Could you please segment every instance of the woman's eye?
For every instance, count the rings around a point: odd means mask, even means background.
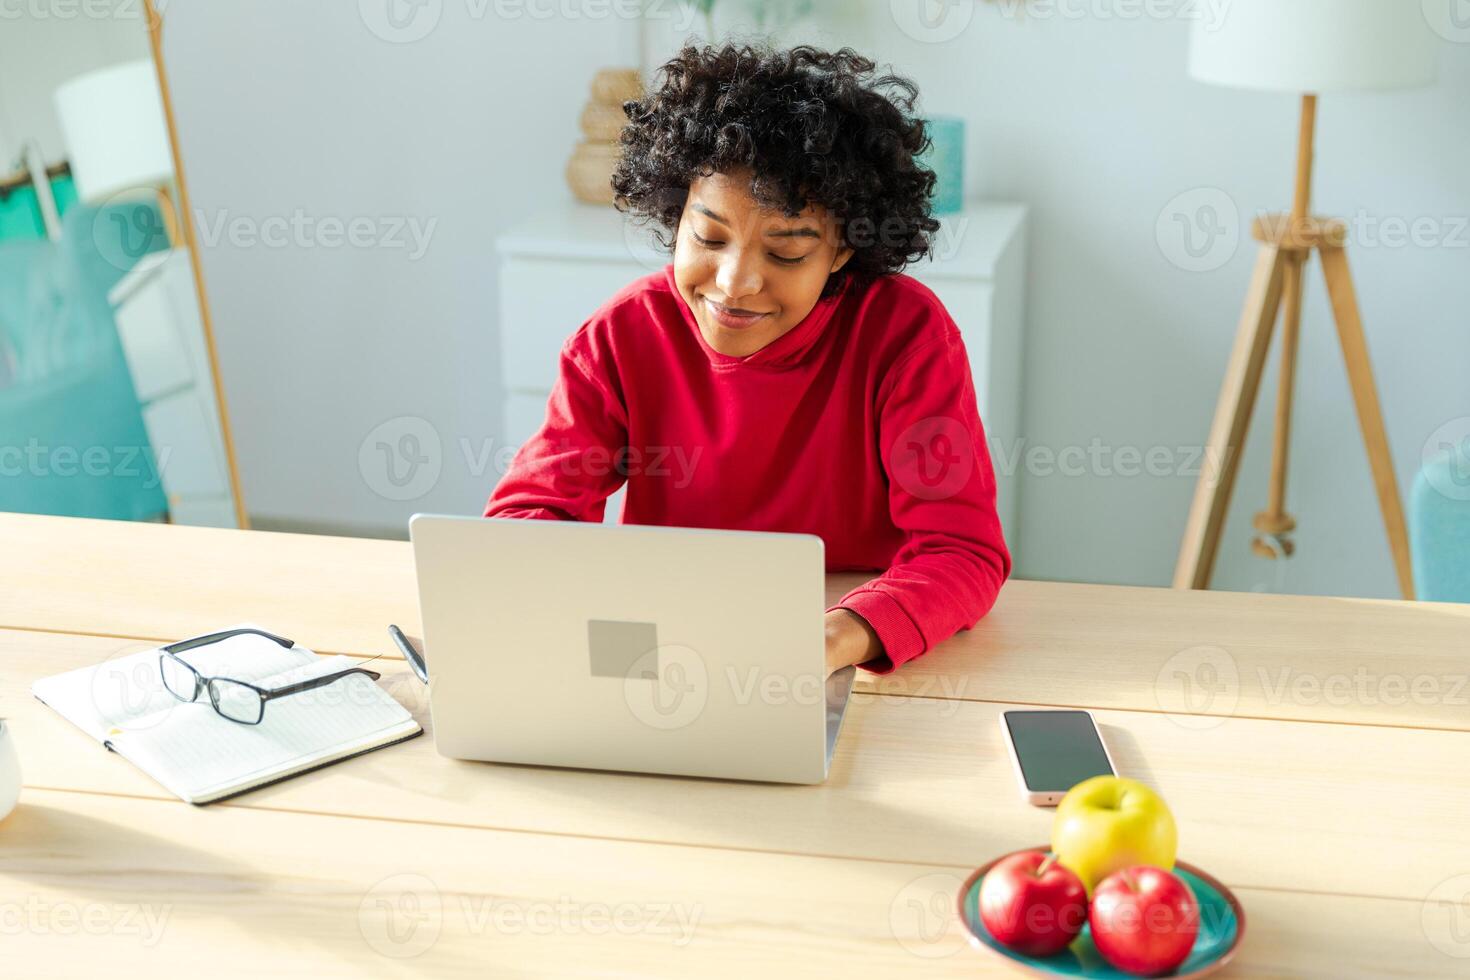
[[[699,245],[712,248],[722,246],[725,242],[707,239],[691,229],[690,233],[692,237]],[[807,257],[803,256],[792,258],[771,254],[770,258],[779,264],[793,266],[802,262]]]

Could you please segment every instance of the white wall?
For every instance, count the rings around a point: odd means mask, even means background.
[[[150,56],[140,0],[89,0],[85,7],[80,4],[10,3],[0,7],[0,172],[8,173],[28,141],[37,141],[48,164],[66,157],[55,113],[53,95],[57,86],[86,71]]]
[[[400,250],[213,246],[204,252],[250,509],[264,518],[394,531],[412,510],[476,510],[494,478],[470,473],[455,446],[444,446],[444,471],[430,495],[400,504],[373,492],[357,467],[359,447],[373,425],[397,415],[425,416],[450,439],[488,437],[498,430],[493,235],[564,188],[561,173],[593,68],[627,60],[633,45],[623,23],[582,19],[477,20],[474,7],[443,0],[439,27],[418,43],[388,44],[367,31],[352,4],[334,13],[288,2],[171,0],[167,43],[196,207],[259,219],[304,208],[312,215],[437,218],[429,252],[413,262]],[[920,81],[925,111],[964,114],[971,122],[968,175],[973,194],[1028,202],[1033,210],[1023,452],[1165,447],[1179,466],[1204,439],[1254,254],[1248,235],[1204,272],[1180,268],[1178,243],[1155,232],[1174,228],[1172,210],[1223,197],[1247,223],[1256,210],[1288,203],[1297,107],[1291,97],[1206,88],[1184,77],[1188,24],[1176,15],[1125,20],[1123,0],[1065,0],[1020,19],[968,1],[947,8],[970,16],[953,38],[930,44],[905,33],[882,2],[836,29]],[[1406,489],[1426,440],[1444,422],[1469,415],[1470,233],[1457,225],[1470,211],[1470,143],[1463,108],[1470,81],[1470,45],[1444,43],[1439,84],[1416,92],[1326,98],[1321,102],[1317,206],[1324,213],[1432,221],[1447,245],[1390,247],[1365,224],[1351,254],[1401,483]],[[1289,505],[1301,522],[1296,560],[1271,565],[1248,557],[1250,515],[1264,504],[1272,374],[1244,462],[1215,582],[1225,588],[1391,595],[1394,580],[1317,270],[1307,293]],[[1155,584],[1168,582],[1193,485],[1192,476],[1116,476],[1088,466],[1081,476],[1023,470],[1020,575]],[[680,25],[647,31],[651,63],[670,50]]]
[[[286,0],[171,0],[166,11],[165,45],[192,204],[203,225],[202,255],[248,508],[258,523],[402,534],[413,510],[477,511],[494,483],[494,474],[465,461],[458,439],[478,448],[500,431],[494,237],[550,197],[568,194],[562,175],[594,69],[635,58],[635,24],[601,17],[538,20],[526,8],[473,0],[307,4]],[[442,436],[443,468],[431,492],[405,504],[380,493],[381,479],[359,467],[359,450],[376,425],[402,417],[424,418]],[[344,246],[320,221],[365,222],[367,247]],[[389,7],[412,18],[398,31],[382,16]],[[428,248],[416,248],[400,221],[417,227]]]

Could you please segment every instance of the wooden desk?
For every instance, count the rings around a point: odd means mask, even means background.
[[[250,617],[321,651],[391,655],[383,625],[418,626],[409,549],[393,542],[0,515],[9,560],[0,576],[0,700],[17,736],[26,784],[21,807],[0,826],[0,913],[9,961],[56,975],[96,976],[127,959],[178,972],[213,960],[224,975],[307,973],[324,976],[575,972],[688,976],[770,970],[779,975],[976,975],[992,965],[965,947],[947,908],[962,875],[991,855],[1047,839],[1050,813],[1020,804],[999,737],[997,714],[1010,704],[1080,705],[1095,709],[1121,766],[1163,792],[1181,823],[1181,853],[1238,889],[1251,923],[1236,975],[1464,976],[1470,940],[1457,900],[1470,889],[1470,784],[1463,771],[1470,740],[1470,613],[1458,606],[1013,582],[983,624],[888,678],[866,678],[850,712],[829,782],[819,787],[787,787],[453,762],[437,755],[428,736],[202,809],[182,804],[28,696],[34,678]],[[388,665],[383,683],[429,727],[423,689],[401,663]]]

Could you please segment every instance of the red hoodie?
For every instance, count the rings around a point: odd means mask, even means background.
[[[823,538],[828,571],[883,571],[837,603],[871,623],[887,656],[861,665],[872,672],[887,673],[978,620],[990,609],[1012,565],[995,507],[995,482],[963,341],[949,313],[930,289],[905,274],[884,276],[863,290],[850,285],[819,301],[799,325],[748,357],[725,356],[709,347],[674,280],[673,264],[629,284],[604,304],[563,344],[558,375],[542,427],[519,451],[486,505],[485,516],[601,521],[606,498],[627,481],[622,523],[812,533]]]

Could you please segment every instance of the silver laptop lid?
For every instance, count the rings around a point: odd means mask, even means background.
[[[436,745],[441,753],[455,758],[787,782],[819,782],[826,776],[829,727],[824,662],[824,558],[821,538],[808,535],[418,515],[409,523],[417,571]]]

